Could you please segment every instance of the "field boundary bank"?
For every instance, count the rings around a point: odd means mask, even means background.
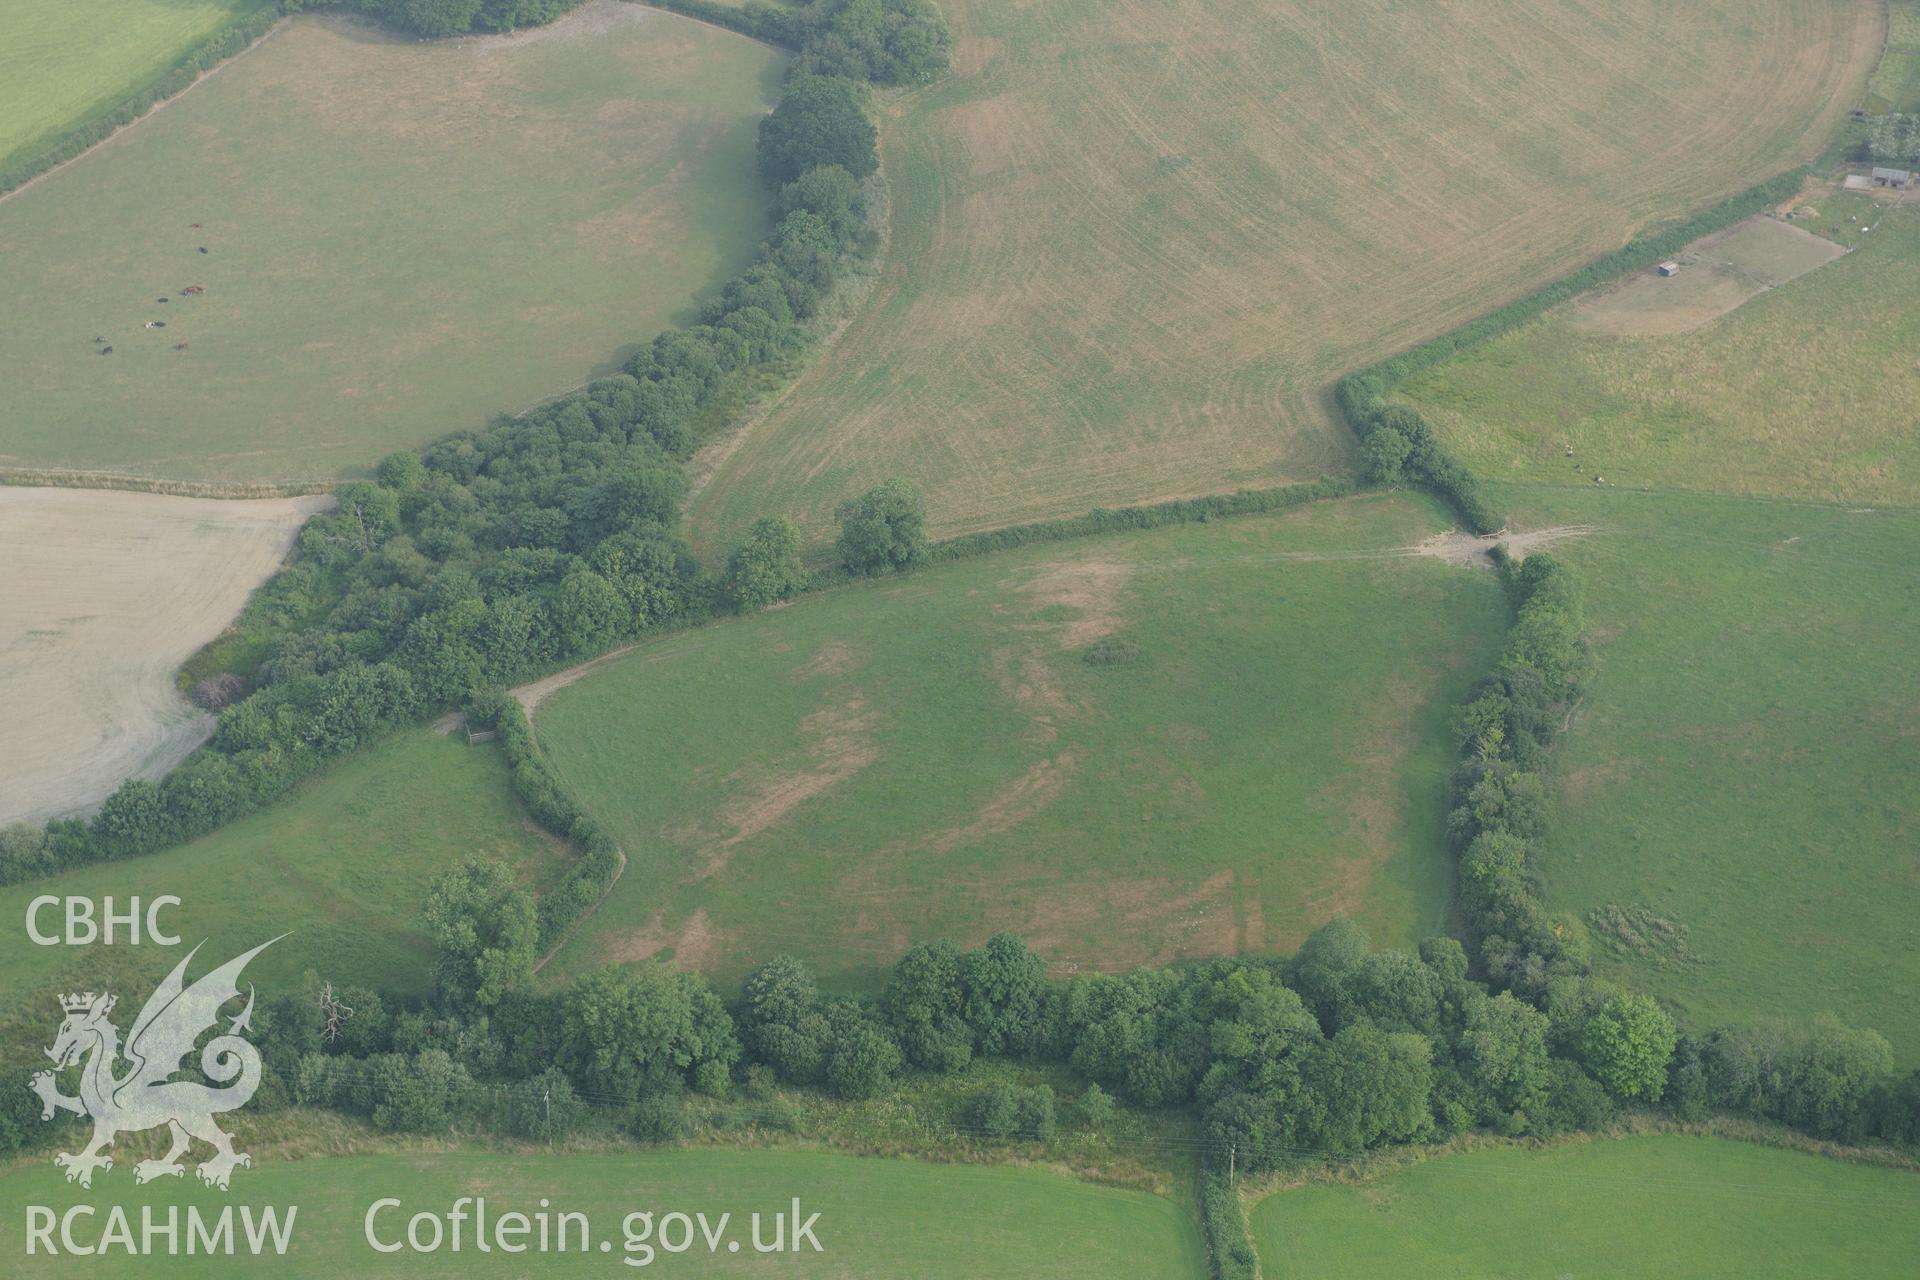
[[[286,23],[289,17],[275,4],[229,23],[180,55],[172,67],[153,76],[112,105],[93,112],[89,117],[57,134],[27,158],[0,172],[0,203],[26,189],[173,102],[232,61],[252,50]]]
[[[308,496],[333,492],[341,482],[332,480],[265,482],[242,484],[172,480],[128,475],[119,473],[58,469],[0,467],[0,485],[27,488],[62,488],[78,490],[133,492],[172,496],[238,500]]]

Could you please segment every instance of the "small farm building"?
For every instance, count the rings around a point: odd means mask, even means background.
[[[1911,171],[1884,167],[1874,167],[1871,172],[1874,185],[1903,189],[1908,186],[1912,178]]]
[[[1665,261],[1658,265],[1657,270],[1660,275],[1669,277],[1677,275],[1680,269],[1679,263],[1673,261]]]

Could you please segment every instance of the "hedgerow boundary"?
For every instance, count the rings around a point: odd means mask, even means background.
[[[1592,668],[1583,629],[1579,585],[1569,570],[1544,553],[1516,566],[1500,546],[1494,555],[1515,611],[1498,671],[1479,684],[1459,711],[1463,739],[1448,827],[1458,860],[1459,903],[1477,964],[1496,988],[1510,989],[1538,1007],[1547,1002],[1549,972],[1587,969],[1564,945],[1566,933],[1538,896],[1529,855],[1543,825],[1545,805],[1538,772],[1565,722],[1559,712],[1579,698]],[[1407,379],[1524,324],[1564,301],[1677,253],[1684,245],[1785,200],[1800,188],[1808,170],[1799,167],[1756,185],[1670,227],[1643,234],[1587,266],[1458,328],[1338,381],[1335,400],[1361,444],[1374,480],[1397,479],[1403,471],[1446,502],[1476,534],[1502,532],[1507,522],[1484,499],[1477,478],[1446,450],[1422,414],[1388,398]],[[1218,1166],[1217,1150],[1202,1173],[1201,1201],[1207,1246],[1217,1280],[1252,1280],[1260,1274],[1241,1201]]]
[[[282,22],[284,14],[274,5],[238,17],[180,55],[171,66],[130,90],[114,104],[99,109],[53,137],[33,151],[0,170],[0,196],[5,196],[102,142],[122,128],[141,119],[158,104],[185,91],[218,66],[250,48]]]

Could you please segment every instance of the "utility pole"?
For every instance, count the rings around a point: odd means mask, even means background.
[[[1237,1143],[1230,1142],[1230,1164],[1229,1177],[1230,1187],[1235,1186],[1237,1159]]]
[[[549,1146],[551,1147],[553,1140],[551,1118],[551,1095],[550,1088],[545,1088],[543,1092],[543,1101]]]

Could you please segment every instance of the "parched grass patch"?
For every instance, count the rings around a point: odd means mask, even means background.
[[[1651,268],[1632,275],[1612,287],[1595,291],[1568,308],[1568,323],[1576,330],[1619,337],[1682,333],[1700,327],[1764,291],[1786,283],[1841,256],[1846,251],[1834,241],[1779,218],[1759,214],[1694,242],[1677,257],[1678,275],[1668,277]]]
[[[1596,525],[1595,533],[1554,548],[1584,581],[1599,673],[1556,753],[1554,775],[1560,808],[1539,855],[1548,905],[1586,919],[1599,969],[1656,993],[1696,1026],[1728,1021],[1806,1020],[1825,1010],[1887,1034],[1903,1063],[1920,1059],[1920,931],[1920,791],[1920,680],[1910,639],[1920,632],[1920,513],[1707,497],[1500,486],[1496,494],[1520,525],[1573,521]]]
[[[1493,1278],[1570,1277],[1593,1280],[1683,1275],[1691,1280],[1740,1280],[1757,1275],[1863,1280],[1910,1276],[1920,1249],[1920,1175],[1709,1137],[1647,1136],[1534,1149],[1496,1148],[1438,1157],[1356,1185],[1311,1185],[1273,1195],[1256,1208],[1250,1219],[1265,1275],[1339,1280],[1393,1280],[1448,1276]]]
[[[98,1276],[280,1276],[327,1278],[343,1275],[437,1277],[603,1276],[622,1273],[748,1277],[770,1274],[838,1280],[977,1280],[1045,1275],[1052,1280],[1105,1280],[1128,1273],[1174,1280],[1202,1280],[1209,1273],[1196,1226],[1181,1208],[1160,1196],[1081,1183],[1040,1169],[933,1164],[799,1151],[564,1152],[553,1155],[468,1151],[261,1161],[236,1173],[233,1194],[201,1188],[193,1178],[160,1180],[139,1194],[154,1206],[194,1205],[214,1217],[243,1194],[250,1205],[299,1205],[293,1246],[284,1258],[90,1257],[86,1270]],[[389,1195],[404,1202],[375,1219],[381,1241],[404,1240],[409,1216],[422,1211],[442,1215],[462,1196],[484,1196],[492,1214],[587,1214],[591,1248],[580,1251],[578,1228],[570,1229],[567,1252],[479,1252],[469,1218],[462,1251],[376,1253],[367,1243],[363,1224],[370,1205]],[[121,1169],[99,1175],[93,1195],[65,1184],[51,1164],[34,1164],[0,1176],[0,1205],[17,1222],[29,1203],[65,1208],[132,1177]],[[775,1214],[784,1216],[783,1240],[794,1241],[793,1201],[797,1197],[819,1243],[775,1256],[754,1251],[752,1215],[761,1215],[761,1242],[773,1241]],[[669,1253],[660,1242],[682,1243],[678,1225],[662,1221],[672,1212],[705,1214],[719,1241],[713,1253],[695,1226],[691,1251]],[[72,1258],[42,1256],[14,1260],[17,1277],[70,1275]],[[625,1219],[634,1211],[651,1213],[648,1233]]]
[[[1020,932],[1060,973],[1216,954],[1284,950],[1337,912],[1356,918],[1384,945],[1443,930],[1450,874],[1441,839],[1452,705],[1491,660],[1505,618],[1495,577],[1409,551],[1445,521],[1422,500],[1375,496],[1250,518],[1032,548],[829,592],[776,610],[653,643],[553,694],[537,713],[536,732],[555,767],[628,852],[629,866],[607,902],[555,961],[555,973],[657,955],[733,980],[775,951],[796,953],[837,985],[865,985],[913,941],[946,936],[975,944],[997,929]]]
[[[525,406],[616,367],[666,324],[690,318],[698,296],[745,263],[765,229],[766,199],[752,161],[756,124],[777,92],[783,56],[734,34],[640,5],[600,0],[547,27],[513,35],[421,43],[340,18],[300,17],[162,111],[0,205],[0,258],[8,263],[9,304],[0,317],[8,374],[0,383],[0,468],[59,469],[216,484],[323,481],[366,471],[381,455]]]
[[[269,7],[273,0],[91,0],[83,5],[66,0],[8,0],[0,9],[0,172],[44,148],[54,137],[116,106],[144,84],[169,71],[183,55],[236,17]]]
[[[183,905],[166,910],[161,921],[189,947],[206,940],[200,960],[209,967],[279,934],[289,934],[248,967],[247,976],[267,998],[296,989],[309,968],[323,979],[404,994],[425,994],[431,985],[431,940],[420,912],[432,879],[466,855],[502,859],[517,867],[536,891],[562,872],[573,854],[530,822],[513,801],[507,771],[498,750],[418,728],[342,761],[269,808],[178,848],[0,889],[0,916],[11,922],[0,949],[0,1041],[14,1054],[50,1037],[58,993],[111,985],[133,1008],[184,953],[153,945],[36,946],[24,931],[28,903],[40,895],[112,897],[123,912],[130,897],[178,896]],[[59,908],[44,912],[42,930],[58,929]]]
[[[1620,245],[1635,229],[1686,213],[1813,155],[1857,98],[1879,52],[1880,21],[1871,6],[1827,0],[1633,0],[1599,7],[1563,0],[1467,6],[1249,1],[1043,0],[1023,6],[956,0],[944,5],[956,37],[954,75],[898,101],[882,129],[892,201],[890,257],[865,309],[773,412],[752,427],[690,509],[696,545],[722,551],[758,516],[781,510],[823,535],[835,502],[891,474],[916,480],[942,535],[1114,505],[1300,479],[1349,468],[1352,447],[1324,394],[1334,378],[1473,318]]]
[[[1605,308],[1621,294],[1591,296],[1473,350],[1400,387],[1468,466],[1483,477],[1550,483],[1684,489],[1864,502],[1914,503],[1920,496],[1920,320],[1920,202],[1893,205],[1861,193],[1828,193],[1804,205],[1802,225],[1851,247],[1851,253],[1685,332],[1624,336],[1594,332],[1581,313]],[[1685,269],[1675,280],[1637,279],[1621,291],[1654,292],[1687,282]]]

